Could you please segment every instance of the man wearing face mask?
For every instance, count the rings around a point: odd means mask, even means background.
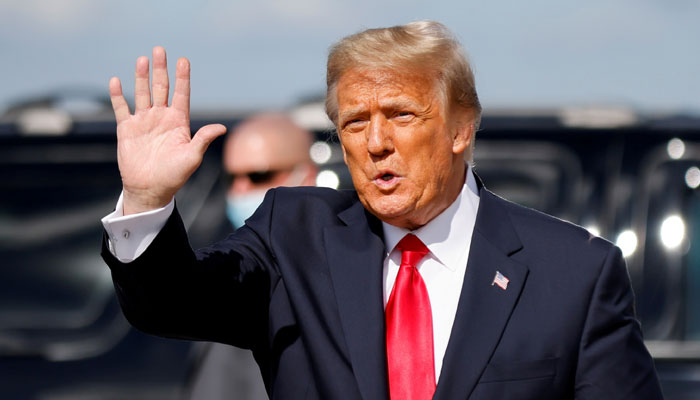
[[[254,116],[238,125],[227,138],[224,146],[223,165],[228,180],[227,203],[227,216],[235,228],[242,226],[244,222],[257,208],[262,201],[267,190],[281,186],[314,186],[317,169],[309,154],[312,138],[310,133],[296,124],[287,115],[276,113],[266,113]]]
[[[309,151],[313,136],[306,130],[297,125],[290,117],[281,113],[265,113],[255,115],[239,124],[226,138],[223,154],[223,169],[227,185],[226,214],[234,228],[239,228],[261,203],[268,189],[281,186],[313,186],[318,168],[310,159]],[[185,399],[198,400],[219,400],[235,398],[251,400],[262,400],[268,398],[256,364],[250,352],[228,345],[217,343],[201,343],[194,346],[194,361],[186,384]]]

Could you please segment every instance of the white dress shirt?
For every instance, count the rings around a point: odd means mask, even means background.
[[[174,198],[165,207],[141,213],[123,216],[123,195],[120,195],[114,212],[110,213],[101,220],[104,228],[109,238],[108,245],[111,252],[120,262],[127,263],[133,261],[145,251],[155,238],[165,224],[172,213],[174,206]]]
[[[414,233],[428,248],[431,252],[423,258],[417,267],[426,285],[431,303],[433,326],[435,370],[436,382],[439,378],[442,364],[455,317],[460,296],[479,202],[478,187],[469,165],[467,172],[467,178],[457,199],[444,211],[424,226],[412,232],[407,230],[383,223],[386,255],[384,262],[384,307],[386,305],[400,266],[401,254],[394,246],[408,233]],[[131,262],[143,253],[166,223],[174,208],[174,200],[162,208],[142,213],[123,216],[122,196],[120,196],[115,211],[101,219],[108,236],[108,246],[113,255],[122,262]]]
[[[400,267],[401,252],[394,248],[407,233],[414,233],[431,251],[419,263],[417,267],[426,285],[431,304],[433,328],[435,371],[436,382],[439,378],[442,364],[455,317],[463,283],[479,201],[478,190],[475,179],[469,166],[466,181],[459,196],[450,206],[427,224],[412,232],[383,222],[386,256],[384,263],[384,307],[386,305]]]

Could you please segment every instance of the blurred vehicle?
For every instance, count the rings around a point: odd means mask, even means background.
[[[162,400],[179,398],[189,368],[190,342],[164,339],[140,333],[130,326],[121,313],[108,270],[100,258],[101,218],[112,210],[122,187],[116,163],[116,139],[114,117],[74,118],[67,111],[33,103],[25,109],[13,109],[15,123],[0,124],[0,299],[0,398],[12,400],[47,399],[125,399]],[[178,204],[192,232],[199,232],[193,243],[203,245],[221,237],[225,223],[223,196],[219,200],[220,148],[209,152],[206,161],[178,196]],[[237,119],[233,117],[219,122],[233,124]],[[192,121],[194,130],[205,122]]]
[[[190,343],[157,338],[137,332],[123,318],[114,295],[109,273],[99,256],[101,228],[99,220],[113,208],[121,188],[116,162],[115,123],[108,117],[92,119],[77,118],[48,133],[20,127],[17,115],[0,123],[0,323],[0,399],[170,399],[179,397],[190,367]],[[489,189],[504,197],[576,223],[618,244],[624,251],[637,297],[637,311],[668,400],[700,398],[700,255],[700,204],[697,189],[700,184],[700,118],[672,115],[641,116],[620,108],[536,111],[506,110],[485,114],[476,142],[475,169]],[[176,198],[194,248],[224,237],[228,231],[220,160],[222,140],[216,140],[199,169]],[[317,105],[297,108],[294,113],[301,123],[315,130],[318,140],[311,149],[312,159],[320,166],[316,184],[341,189],[353,187],[337,141]],[[193,131],[210,121],[234,125],[243,115],[192,115]]]

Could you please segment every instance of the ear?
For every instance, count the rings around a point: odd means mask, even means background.
[[[453,143],[452,148],[453,154],[463,154],[471,145],[474,138],[474,130],[475,126],[474,121],[474,117],[472,112],[461,107],[454,107],[457,109],[453,110],[454,115],[453,136]]]

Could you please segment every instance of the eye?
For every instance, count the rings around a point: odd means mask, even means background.
[[[400,111],[395,114],[394,118],[404,121],[407,121],[411,119],[415,116],[415,114],[409,111]]]
[[[345,121],[342,126],[344,130],[348,128],[350,129],[359,128],[365,121],[365,120],[361,118],[355,118]]]

